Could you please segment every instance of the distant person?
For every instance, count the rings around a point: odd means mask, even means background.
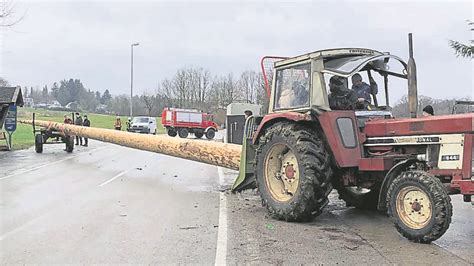
[[[83,123],[82,125],[85,127],[90,127],[90,120],[89,120],[87,115],[85,113]],[[88,138],[86,137],[84,137],[84,144],[83,146],[87,147],[88,145]]]
[[[245,112],[244,110],[245,120],[247,120],[247,118],[253,115],[253,112],[249,110],[246,110]]]
[[[83,120],[79,112],[76,112],[76,118],[74,124],[78,126],[82,126],[83,122]],[[76,136],[76,141],[75,145],[81,145],[83,144],[83,140],[82,137],[78,136]]]
[[[73,122],[71,118],[70,118],[66,115],[64,115],[64,119],[63,123],[66,124],[73,124]]]
[[[358,100],[360,104],[364,104],[365,107],[371,104],[372,104],[372,100],[371,95],[375,96],[378,92],[378,88],[377,84],[374,79],[370,75],[369,78],[370,85],[364,82],[363,83],[362,76],[357,73],[352,76],[352,89],[356,94],[358,98]]]
[[[132,118],[130,117],[128,117],[126,124],[127,128],[125,129],[128,131],[130,131],[132,122]]]
[[[119,116],[117,116],[115,122],[114,121],[114,126],[115,130],[117,130],[121,131],[122,125],[121,121]]]
[[[428,105],[423,108],[423,112],[422,113],[423,117],[432,116],[434,115],[434,110],[432,106],[430,105]]]

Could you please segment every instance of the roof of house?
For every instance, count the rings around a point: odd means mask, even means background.
[[[21,90],[21,87],[17,86],[19,87],[0,87],[0,104],[15,104],[19,106],[23,106],[24,102]]]

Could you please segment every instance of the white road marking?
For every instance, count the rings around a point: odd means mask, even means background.
[[[220,201],[219,208],[219,216],[218,231],[217,244],[215,261],[215,265],[226,265],[227,249],[227,204],[226,199],[225,192],[220,192],[220,198],[219,196]],[[223,185],[224,175],[222,167],[218,167],[219,184],[222,188]]]
[[[108,180],[99,185],[101,187],[113,181],[119,177],[123,176],[125,174],[132,169],[127,169],[129,170],[126,170],[122,172]]]
[[[109,147],[107,146],[103,146],[105,147],[101,147],[87,151],[83,153],[77,154],[64,159],[41,165],[28,169],[24,171],[19,172],[2,177],[0,177],[0,180],[8,179],[9,178],[19,175],[36,170],[46,167],[72,159],[82,155],[87,154],[91,152],[97,151]]]
[[[2,241],[7,238],[28,227],[34,224],[35,223],[45,215],[45,214],[42,215],[33,219],[18,227],[0,236],[0,241]]]

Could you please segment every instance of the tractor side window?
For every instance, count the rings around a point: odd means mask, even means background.
[[[308,63],[306,64],[300,65],[278,70],[276,74],[275,103],[275,109],[285,109],[309,106],[309,102],[310,72],[310,64]]]

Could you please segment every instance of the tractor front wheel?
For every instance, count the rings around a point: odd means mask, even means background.
[[[330,165],[330,157],[321,140],[315,131],[298,124],[288,123],[279,123],[270,127],[260,139],[257,150],[256,161],[257,167],[255,173],[257,186],[262,198],[262,202],[267,208],[270,215],[277,219],[289,221],[307,221],[320,214],[328,202],[328,195],[332,189],[331,179],[332,173]]]
[[[415,170],[403,172],[395,178],[388,191],[387,204],[388,214],[392,219],[398,232],[408,239],[420,243],[429,243],[441,237],[446,231],[451,223],[452,209],[451,200],[443,185],[439,179],[424,171]]]

